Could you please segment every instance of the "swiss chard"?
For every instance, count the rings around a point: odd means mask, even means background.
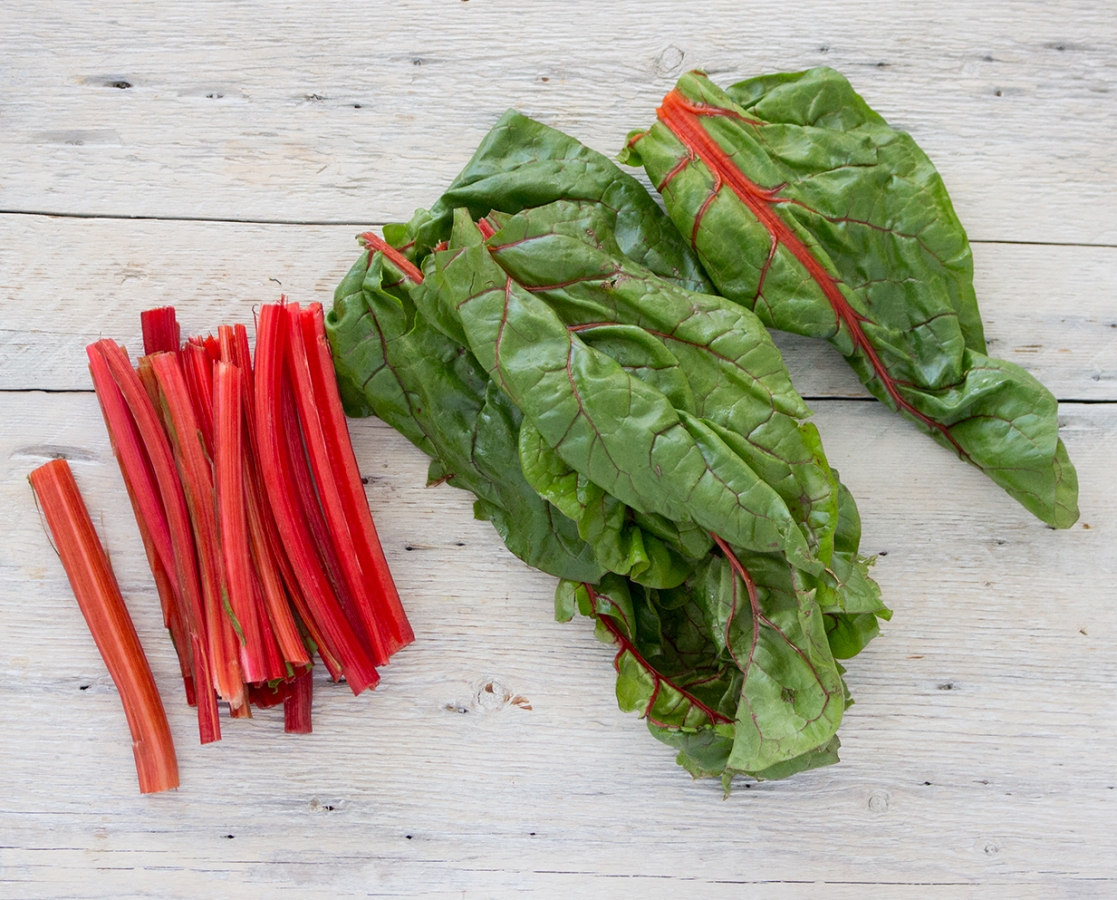
[[[699,72],[685,75],[659,106],[657,122],[647,131],[631,135],[623,158],[644,166],[681,233],[686,235],[720,293],[753,310],[772,328],[828,339],[845,357],[872,394],[962,458],[976,465],[1044,522],[1065,529],[1077,519],[1077,477],[1057,432],[1056,399],[1020,367],[987,356],[972,280],[972,260],[967,240],[937,171],[910,137],[889,127],[836,71],[821,69],[751,79],[721,91]]]
[[[856,510],[825,460],[816,431],[798,419],[808,414],[765,330],[747,310],[712,294],[683,241],[640,186],[621,177],[615,166],[570,139],[514,113],[507,115],[437,207],[385,232],[410,265],[374,241],[338,289],[328,324],[343,396],[351,413],[376,412],[434,458],[429,476],[475,492],[477,515],[492,519],[509,547],[524,559],[562,578],[556,609],[566,619],[578,608],[598,622],[598,635],[618,647],[618,701],[645,716],[654,734],[680,749],[679,761],[696,774],[780,776],[831,760],[845,693],[827,637],[854,611],[887,616],[857,550]],[[588,165],[595,176],[578,183]]]

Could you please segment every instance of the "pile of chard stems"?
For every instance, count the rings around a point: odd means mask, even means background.
[[[259,308],[254,359],[244,325],[220,326],[217,335],[181,340],[173,306],[142,313],[144,355],[134,367],[124,349],[108,338],[87,347],[93,382],[130,498],[178,659],[188,704],[196,707],[202,744],[220,739],[218,701],[227,703],[232,718],[249,718],[251,704],[261,708],[284,704],[285,731],[303,733],[311,730],[312,657],[317,654],[334,680],[345,679],[355,694],[378,684],[378,668],[414,638],[389,571],[366,500],[340,400],[320,305],[278,303]]]

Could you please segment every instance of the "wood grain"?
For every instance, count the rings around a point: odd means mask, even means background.
[[[1117,895],[1117,604],[1117,482],[1113,479],[1117,416],[1117,7],[1097,0],[917,0],[908,4],[735,2],[439,2],[268,4],[255,0],[116,0],[86,5],[15,0],[0,15],[0,572],[0,889],[3,900],[118,898],[430,897],[759,898],[763,900],[1089,900]],[[360,698],[318,676],[314,735],[284,736],[277,711],[227,725],[221,743],[200,747],[130,510],[85,373],[84,346],[102,335],[139,347],[138,311],[173,302],[190,332],[251,320],[253,307],[280,294],[324,303],[356,254],[353,233],[432,203],[504,108],[513,106],[612,154],[685,70],[703,66],[717,82],[822,64],[837,67],[891,123],[912,133],[937,164],[974,242],[976,282],[992,354],[1022,364],[1061,398],[1061,433],[1080,472],[1082,519],[1071,531],[1048,530],[986,479],[866,397],[842,360],[824,344],[778,335],[797,386],[811,401],[830,458],[859,501],[876,576],[896,617],[848,671],[856,702],[842,723],[842,764],[781,782],[740,787],[724,802],[718,784],[691,781],[639,721],[617,709],[610,651],[582,620],[559,626],[550,619],[554,581],[513,559],[461,491],[423,488],[426,460],[395,432],[371,419],[352,425],[370,502],[419,639],[384,670],[380,688]],[[36,515],[26,473],[54,455],[69,457],[115,566],[168,708],[183,777],[179,792],[140,797],[122,709]]]
[[[424,458],[378,421],[355,422],[355,440],[374,513],[420,639],[387,669],[380,689],[362,698],[319,680],[312,737],[284,737],[278,713],[227,725],[222,743],[199,747],[126,500],[92,395],[0,394],[0,415],[17,425],[0,439],[0,527],[8,537],[0,553],[0,730],[22,736],[0,749],[0,829],[7,896],[118,897],[125,870],[130,890],[183,898],[236,883],[236,896],[299,895],[309,884],[338,896],[526,893],[543,897],[580,889],[607,898],[634,889],[657,898],[685,889],[703,896],[738,896],[763,882],[826,882],[825,897],[977,897],[976,882],[1019,896],[1107,896],[1117,878],[1109,843],[1117,807],[1112,761],[1117,745],[1112,672],[1117,665],[1117,615],[1107,587],[1117,576],[1111,545],[1117,528],[1117,492],[1109,475],[1117,415],[1111,404],[1064,405],[1062,431],[1083,483],[1083,522],[1068,532],[1053,532],[1035,521],[996,487],[876,405],[823,400],[816,415],[830,457],[859,500],[865,522],[864,549],[880,554],[875,573],[897,615],[881,637],[849,666],[856,703],[842,725],[843,763],[784,782],[743,787],[722,803],[717,784],[691,781],[634,718],[616,710],[609,648],[595,642],[584,619],[561,626],[549,621],[553,581],[510,557],[488,524],[474,521],[464,492],[423,488]],[[138,797],[122,713],[41,528],[24,475],[55,452],[70,456],[110,552],[165,697],[179,749],[183,786],[174,796]],[[800,897],[812,892],[786,884],[755,896]],[[847,884],[874,881],[875,892]]]
[[[255,305],[277,300],[281,292],[302,303],[317,301],[330,308],[334,288],[360,252],[351,226],[291,226],[231,223],[93,220],[0,214],[0,243],[11,263],[0,268],[0,302],[5,310],[0,326],[0,389],[89,390],[84,347],[104,334],[135,348],[140,346],[139,311],[159,304],[176,304],[188,333],[210,333],[222,322],[251,322]],[[983,244],[974,246],[976,281],[991,355],[1020,364],[1041,379],[1059,398],[1071,400],[1117,400],[1117,248]],[[785,334],[776,336],[798,389],[806,397],[868,397],[841,357],[824,343]]]
[[[610,5],[607,16],[593,0],[537,3],[520,10],[491,0],[357,4],[335,0],[289,6],[248,2],[54,4],[27,0],[8,5],[0,27],[6,85],[0,158],[0,209],[103,215],[374,223],[407,218],[415,207],[431,203],[502,111],[511,105],[612,155],[630,129],[649,125],[658,101],[682,72],[699,66],[722,84],[765,72],[830,65],[847,74],[871,104],[897,126],[911,132],[940,167],[963,221],[975,239],[1117,244],[1117,159],[1111,151],[1112,124],[1117,120],[1117,6],[1100,2],[1047,3],[1007,0],[979,10],[966,0],[929,0],[887,7],[868,2],[816,5],[775,2],[679,4],[665,0]]]

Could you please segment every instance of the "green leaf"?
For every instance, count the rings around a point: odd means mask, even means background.
[[[614,238],[627,256],[669,279],[696,290],[710,290],[710,283],[692,251],[638,181],[604,156],[571,137],[510,109],[503,115],[443,196],[427,211],[421,209],[405,228],[385,228],[385,236],[394,246],[405,249],[410,258],[420,263],[434,246],[450,237],[454,211],[465,207],[474,221],[494,211],[513,213],[561,199],[584,200],[605,205],[615,212]]]
[[[738,558],[754,585],[753,591],[725,557],[712,557],[703,580],[701,597],[716,635],[744,677],[736,717],[736,735],[727,765],[736,771],[754,773],[801,755],[827,742],[836,732],[844,708],[842,683],[827,641],[822,614],[806,584],[796,584],[797,576],[782,562],[769,556],[738,553]]]
[[[477,517],[490,520],[511,551],[526,562],[557,576],[594,582],[602,574],[591,548],[579,537],[575,526],[536,494],[520,474],[517,449],[520,413],[490,382],[470,354],[419,317],[405,288],[384,289],[382,256],[376,253],[359,289],[354,291],[354,279],[348,277],[341,287],[352,292],[337,297],[326,323],[343,396],[350,397],[349,412],[373,412],[438,461],[431,471],[438,479],[476,494]]]
[[[448,249],[429,256],[426,268],[441,271],[440,301],[459,318],[473,354],[564,461],[617,499],[640,512],[652,512],[678,521],[692,521],[740,546],[761,551],[782,551],[803,568],[821,570],[781,497],[699,419],[677,410],[661,392],[626,372],[613,359],[583,343],[543,301],[517,285],[490,257],[486,248],[475,241],[480,234],[462,210]]]
[[[827,339],[842,353],[872,394],[933,438],[979,468],[1044,522],[1067,528],[1077,519],[1077,478],[1058,437],[1056,400],[1039,382],[1018,366],[987,357],[973,284],[971,250],[938,173],[910,136],[890,128],[834,70],[819,69],[752,80],[722,92],[700,73],[688,73],[664,99],[656,125],[630,142],[682,234],[688,235],[719,292],[754,311],[769,327]]]
[[[678,749],[679,763],[696,775],[779,777],[836,759],[833,734],[848,698],[826,631],[840,651],[847,619],[888,615],[857,551],[860,525],[852,499],[829,467],[815,428],[799,420],[809,414],[760,320],[738,304],[713,294],[686,242],[639,184],[595,152],[522,116],[508,114],[445,196],[406,226],[385,227],[385,237],[423,268],[423,283],[413,284],[379,253],[364,254],[339,287],[329,322],[339,377],[350,412],[380,415],[433,457],[429,477],[473,492],[477,516],[490,520],[516,555],[562,578],[555,595],[555,619],[592,616],[598,637],[616,646],[618,704],[645,717],[653,734]],[[713,543],[712,533],[728,540],[755,590],[755,602]],[[486,218],[487,241],[472,219]]]
[[[708,541],[700,543],[698,553],[691,555],[678,529],[670,529],[653,518],[640,518],[629,508],[568,466],[549,446],[530,422],[525,420],[520,429],[520,459],[524,476],[539,495],[556,506],[559,511],[577,524],[579,536],[593,548],[598,563],[608,571],[629,577],[642,584],[659,588],[675,587],[683,582],[708,548]],[[651,530],[645,532],[645,523]]]
[[[514,215],[486,243],[495,261],[520,284],[542,299],[584,342],[612,356],[635,376],[661,390],[679,410],[700,415],[783,500],[803,527],[814,552],[825,562],[828,558],[837,517],[836,481],[830,474],[816,429],[796,421],[810,412],[792,386],[780,354],[755,314],[724,298],[688,291],[660,278],[625,257],[609,238],[609,214],[597,205],[562,201]],[[597,340],[597,334],[614,335],[619,325],[627,336],[639,328],[642,344],[630,338],[627,345]]]

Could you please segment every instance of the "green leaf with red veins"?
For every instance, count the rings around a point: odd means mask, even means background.
[[[867,106],[841,75],[827,68],[754,80],[721,91],[699,72],[685,75],[658,108],[658,121],[647,131],[630,136],[625,160],[643,165],[681,233],[687,235],[719,292],[756,312],[772,328],[828,339],[845,357],[872,394],[962,458],[977,466],[1034,514],[1054,527],[1069,527],[1077,518],[1077,477],[1058,434],[1056,398],[1019,366],[987,357],[972,281],[972,261],[967,239],[937,172],[910,136],[891,128]]]
[[[457,315],[475,357],[563,460],[627,506],[678,521],[691,521],[747,549],[783,553],[795,565],[816,573],[823,570],[780,496],[698,418],[677,410],[661,392],[626,372],[616,361],[586,344],[541,300],[517,285],[491,258],[476,227],[462,209],[449,248],[427,258],[427,270],[441,273],[440,301]]]
[[[382,257],[376,254],[366,272],[367,258],[359,262],[340,287],[326,324],[342,394],[351,413],[375,413],[435,460],[431,467],[437,478],[476,494],[476,517],[490,520],[510,550],[526,562],[559,577],[596,581],[603,571],[595,562],[592,548],[579,538],[575,525],[537,495],[520,474],[517,450],[520,413],[493,387],[470,353],[428,324],[416,311],[406,287],[387,287]]]
[[[680,409],[703,417],[765,481],[778,492],[805,531],[817,557],[827,563],[837,521],[837,482],[830,474],[816,429],[797,420],[811,413],[792,386],[781,356],[761,322],[750,311],[720,296],[691,292],[665,281],[623,255],[610,237],[609,212],[598,205],[561,201],[514,215],[486,243],[494,260],[520,284],[547,303],[584,342],[604,351],[624,366],[629,359],[644,365],[626,367],[633,375],[658,388]],[[641,353],[636,353],[635,331],[639,332]]]
[[[461,173],[430,210],[418,210],[410,223],[385,226],[385,238],[420,264],[433,247],[450,237],[454,210],[466,207],[474,221],[493,212],[514,213],[561,199],[571,199],[603,204],[614,211],[616,240],[627,255],[664,277],[696,290],[711,290],[711,285],[691,249],[643,186],[609,159],[567,135],[509,109],[491,130]]]
[[[714,557],[707,568],[698,597],[704,603],[714,634],[743,676],[734,743],[726,766],[734,771],[756,773],[825,745],[836,732],[844,709],[844,687],[828,643],[823,615],[800,576],[776,558],[743,553],[731,548],[734,557]]]

